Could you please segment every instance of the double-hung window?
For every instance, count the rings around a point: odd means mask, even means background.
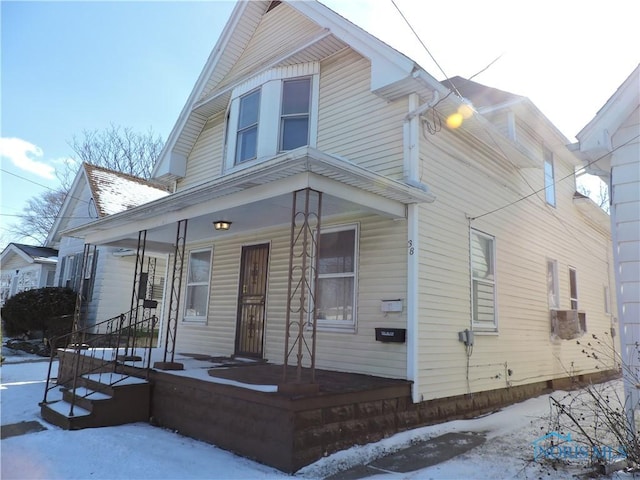
[[[578,304],[577,281],[577,276],[576,269],[572,267],[569,267],[570,293],[570,305],[572,310],[578,310]]]
[[[282,86],[282,92],[279,151],[288,151],[308,144],[309,134],[309,127],[311,83],[311,77],[283,81]]]
[[[496,295],[495,264],[495,238],[475,230],[471,230],[470,252],[471,264],[472,302],[472,322],[474,329],[489,331],[497,331]]]
[[[316,316],[319,327],[354,330],[356,322],[357,263],[358,225],[351,225],[325,229],[320,233],[318,259],[318,279],[316,303]]]
[[[185,310],[184,317],[184,321],[206,321],[207,315],[209,295],[209,288],[212,252],[211,249],[190,251],[187,277]]]
[[[548,299],[549,309],[559,309],[559,290],[558,279],[557,260],[547,259],[547,283]]]
[[[255,159],[257,155],[259,114],[260,106],[261,90],[258,89],[241,97],[239,101],[239,109],[235,159],[235,163],[238,164],[250,160]]]
[[[262,73],[235,87],[232,92],[227,117],[225,155],[225,169],[243,168],[251,165],[256,161],[265,160],[283,152],[306,146],[315,147],[317,136],[317,118],[319,87],[319,65],[316,61],[292,66],[275,68]]]
[[[548,204],[552,206],[556,206],[555,181],[555,176],[553,159],[553,155],[551,151],[545,148],[544,148],[543,152],[544,156],[544,177],[545,195],[545,199]]]

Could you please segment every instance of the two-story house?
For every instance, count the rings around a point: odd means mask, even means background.
[[[461,416],[541,393],[573,376],[586,376],[617,367],[613,361],[597,366],[574,340],[585,334],[611,335],[613,291],[610,237],[606,214],[576,193],[574,170],[581,164],[566,146],[569,142],[528,99],[458,78],[440,82],[415,62],[317,2],[239,1],[179,116],[154,171],[154,179],[171,187],[173,194],[66,231],[86,244],[129,249],[144,232],[144,252],[170,252],[164,319],[165,359],[155,369],[180,369],[175,352],[257,359],[295,368],[279,381],[279,391],[259,395],[313,395],[312,369],[405,380],[410,386],[407,398],[378,406],[385,432]],[[349,407],[322,413],[316,426],[313,407],[299,408],[278,429],[293,428],[296,441],[275,443],[288,457],[259,452],[266,440],[251,447],[248,432],[232,433],[247,422],[228,425],[217,434],[223,418],[207,423],[211,410],[225,411],[209,393],[176,399],[178,389],[154,389],[154,421],[291,471],[331,451],[383,435],[332,437],[329,433],[307,438],[309,431],[340,421],[340,432],[358,429],[365,410],[354,407],[380,398],[352,399]],[[172,412],[163,402],[162,395],[170,396]],[[239,393],[228,415],[243,398]]]

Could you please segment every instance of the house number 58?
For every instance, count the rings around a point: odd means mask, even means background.
[[[413,244],[413,240],[409,240],[408,243],[409,255],[414,255],[414,253],[415,249]]]

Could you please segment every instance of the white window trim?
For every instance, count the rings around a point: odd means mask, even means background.
[[[271,69],[251,79],[236,87],[232,92],[225,128],[226,133],[223,166],[223,173],[226,174],[252,166],[274,156],[279,154],[280,121],[283,81],[307,77],[311,78],[311,94],[309,118],[309,133],[308,146],[313,148],[317,146],[318,111],[319,93],[319,62],[310,62],[308,63]],[[250,92],[261,88],[261,99],[259,108],[257,157],[252,160],[248,160],[236,165],[235,161],[239,110],[239,101],[241,97]]]
[[[546,275],[548,276],[548,264],[551,263],[553,264],[553,276],[554,294],[556,301],[556,305],[552,305],[550,301],[548,287],[548,283],[547,284],[547,288],[548,306],[550,310],[556,310],[560,309],[559,283],[558,264],[557,260],[547,257],[545,266],[546,270]],[[548,282],[548,277],[546,281]]]
[[[211,289],[212,267],[214,254],[212,246],[205,248],[201,248],[190,250],[187,257],[187,270],[186,274],[184,295],[185,303],[183,307],[183,316],[182,321],[186,323],[207,323],[208,315],[208,311],[210,300]],[[191,266],[190,258],[192,254],[206,251],[210,253],[209,270],[209,274],[207,282],[200,282],[190,283],[188,282]],[[188,290],[190,286],[201,286],[203,285],[207,285],[207,297],[205,309],[205,314],[202,316],[191,316],[187,315],[187,306],[186,302],[188,294]]]
[[[497,286],[496,255],[496,237],[475,229],[471,228],[469,232],[469,260],[471,312],[472,328],[475,332],[498,333],[499,322],[498,321]],[[473,287],[475,279],[473,272],[473,254],[472,247],[474,234],[492,240],[492,259],[493,281],[489,281],[485,279],[478,279],[477,281],[485,283],[491,283],[493,287],[494,322],[494,326],[489,326],[484,322],[476,322],[474,315],[474,306],[475,300]]]
[[[544,182],[545,202],[549,205],[553,207],[557,207],[557,194],[555,186],[556,179],[555,164],[553,154],[550,150],[543,146],[543,168]],[[546,167],[548,163],[551,168],[551,184],[547,186],[547,176]],[[549,202],[549,191],[553,196],[553,202]]]
[[[359,256],[360,231],[360,227],[359,223],[335,225],[327,227],[321,227],[321,234],[352,230],[355,230],[354,247],[354,270],[353,274],[332,274],[318,275],[318,279],[323,278],[337,278],[354,277],[352,322],[319,319],[317,325],[317,331],[343,333],[354,333],[357,331],[358,317],[357,313],[358,309],[357,303],[358,299]],[[312,309],[309,315],[309,325],[310,327],[315,319],[311,319],[311,314],[314,310]],[[314,248],[313,261],[315,265],[316,255],[319,253]],[[314,235],[318,236],[318,231],[314,230]],[[312,287],[315,292],[315,284],[312,283]]]
[[[578,310],[579,306],[579,298],[578,285],[577,270],[575,267],[569,266],[569,289],[570,309],[572,310]],[[574,272],[575,280],[576,293],[575,297],[572,296],[571,287],[571,274],[572,270]],[[576,305],[575,309],[573,307],[574,301]]]

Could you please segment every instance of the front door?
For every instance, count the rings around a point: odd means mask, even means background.
[[[238,298],[238,306],[235,351],[236,355],[262,358],[263,352],[263,346],[265,315],[265,306],[267,286],[267,275],[269,248],[269,244],[263,244],[243,247],[240,268],[240,278]]]

